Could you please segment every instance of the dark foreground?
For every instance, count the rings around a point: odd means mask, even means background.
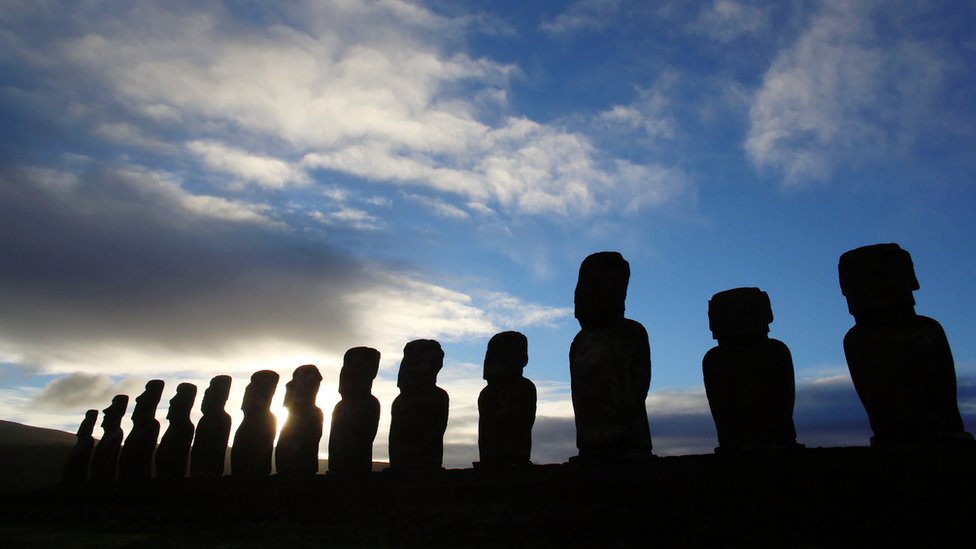
[[[252,482],[230,478],[75,488],[53,488],[15,495],[0,505],[0,536],[5,547],[297,547],[330,546],[563,547],[567,546],[756,547],[972,546],[976,521],[976,451],[880,451],[863,448],[832,448],[777,455],[731,458],[710,455],[658,458],[650,463],[593,470],[569,465],[538,466],[526,471],[498,473],[467,469],[410,477],[388,472],[355,479],[321,475],[307,481],[273,477]]]

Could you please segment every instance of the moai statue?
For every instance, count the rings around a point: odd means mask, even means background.
[[[85,418],[78,428],[76,444],[73,448],[67,460],[63,471],[62,484],[70,485],[77,484],[84,484],[88,477],[88,470],[95,443],[92,435],[98,415],[98,410],[92,409],[86,412]]]
[[[580,461],[594,463],[639,461],[652,457],[652,446],[645,405],[651,374],[649,341],[646,330],[640,323],[624,317],[626,295],[630,272],[628,262],[618,252],[599,252],[589,256],[582,262],[575,292],[575,315],[582,327],[571,344],[570,357],[571,386]]]
[[[223,475],[228,442],[231,428],[231,417],[224,409],[230,390],[232,379],[229,375],[219,375],[212,378],[204,394],[201,408],[202,416],[198,423],[191,451],[190,474],[194,477],[202,477],[219,478]]]
[[[438,342],[433,340],[415,340],[408,343],[404,348],[397,381],[400,392],[392,404],[389,440],[390,468],[394,471],[421,472],[442,469],[443,453],[443,437],[448,423],[449,399],[448,394],[436,385],[436,376],[442,367],[444,354]]]
[[[867,413],[874,435],[871,440],[872,446],[972,443],[973,437],[965,432],[957,404],[954,364],[947,338],[940,324],[933,319],[915,314],[913,292],[919,288],[910,254],[895,244],[877,244],[848,251],[839,258],[840,285],[856,324],[844,337],[844,350],[854,386]]]
[[[155,414],[164,386],[164,381],[156,379],[147,382],[144,392],[136,398],[136,404],[131,418],[133,422],[132,430],[126,439],[119,456],[119,479],[125,481],[132,481],[149,480],[152,476],[153,455],[159,436],[160,424],[155,418]]]
[[[157,478],[182,478],[186,475],[189,455],[194,433],[194,426],[190,419],[190,414],[197,392],[196,385],[189,383],[179,383],[176,394],[170,401],[167,416],[169,425],[160,442],[155,459],[157,474]]]
[[[757,288],[737,288],[714,294],[708,305],[709,328],[718,345],[708,351],[703,360],[703,374],[706,393],[719,440],[718,452],[798,448],[793,418],[795,388],[793,364],[790,351],[784,343],[768,337],[769,325],[773,318],[768,294]]]
[[[263,370],[254,373],[251,377],[249,385],[245,389],[242,405],[244,417],[235,435],[231,453],[231,474],[240,477],[258,477],[270,475],[272,466],[272,455],[277,426],[276,418],[269,409],[279,380],[279,374],[269,370]]]
[[[121,428],[121,421],[126,412],[129,398],[127,395],[116,395],[109,407],[103,410],[103,417],[101,426],[103,430],[103,435],[96,446],[92,456],[90,470],[90,478],[93,483],[107,483],[115,481],[121,447],[123,442],[124,434]]]
[[[318,473],[318,453],[324,418],[322,410],[314,404],[323,378],[315,365],[302,365],[294,371],[292,380],[287,383],[284,399],[284,405],[289,411],[287,419],[279,438],[275,453],[275,461],[277,473],[282,475],[299,476],[310,476]]]
[[[509,331],[496,334],[489,341],[484,362],[484,378],[488,383],[478,397],[479,423],[478,440],[480,460],[479,466],[489,468],[525,467],[531,465],[532,428],[535,420],[537,393],[535,385],[523,376],[522,372],[528,361],[527,338],[519,332]]]
[[[339,382],[339,392],[342,398],[336,405],[333,412],[329,442],[329,452],[328,467],[330,473],[355,474],[369,473],[372,469],[372,447],[377,431],[380,412],[380,404],[377,398],[371,394],[372,383],[377,374],[380,360],[380,352],[375,349],[367,347],[357,347],[348,350],[344,356]]]

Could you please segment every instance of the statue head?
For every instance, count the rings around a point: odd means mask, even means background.
[[[242,409],[245,413],[266,411],[270,409],[271,402],[275,392],[279,380],[279,376],[276,372],[268,370],[261,370],[251,375],[250,382],[246,388],[242,403]]]
[[[103,415],[102,428],[117,428],[120,426],[122,417],[124,416],[128,405],[129,397],[126,395],[116,395],[113,399],[109,407],[103,410]]]
[[[629,263],[617,252],[606,251],[592,254],[585,258],[580,267],[577,286],[574,293],[575,315],[583,328],[594,328],[624,318],[626,296],[630,273]]]
[[[228,398],[232,380],[231,376],[225,375],[218,375],[211,379],[209,385],[204,394],[201,408],[204,413],[217,413],[223,411],[225,405]]]
[[[286,383],[286,390],[283,405],[287,408],[300,408],[314,406],[318,391],[323,378],[316,366],[312,365],[304,365],[299,367],[294,370],[292,380]]]
[[[714,339],[721,341],[728,338],[763,335],[769,332],[769,324],[774,320],[768,295],[756,287],[743,287],[716,293],[708,303],[708,310],[709,326]]]
[[[838,267],[841,290],[847,299],[849,312],[856,317],[861,314],[892,309],[914,307],[915,303],[912,292],[919,289],[919,284],[915,274],[912,260],[910,254],[893,243],[864,246],[841,254]]]
[[[139,420],[152,419],[155,415],[155,411],[161,398],[162,392],[165,384],[163,380],[155,379],[146,383],[144,392],[135,398],[136,404],[132,416],[133,421]]]
[[[86,411],[85,418],[78,428],[77,435],[79,437],[88,437],[92,435],[98,415],[98,410],[94,409],[90,409]]]
[[[407,343],[403,351],[403,356],[398,373],[397,386],[402,389],[432,387],[436,386],[436,377],[443,365],[444,353],[439,343],[434,340],[419,339]]]
[[[170,399],[167,420],[190,418],[189,417],[197,392],[196,385],[184,382],[179,384],[175,395]]]
[[[496,334],[489,340],[484,361],[483,377],[487,380],[502,378],[520,377],[528,361],[526,336],[519,332],[513,331],[507,331]]]
[[[350,349],[345,353],[339,381],[339,392],[342,397],[357,396],[364,396],[370,394],[372,383],[377,374],[381,355],[378,350],[368,347],[356,347]]]

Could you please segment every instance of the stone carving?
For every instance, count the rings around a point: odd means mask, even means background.
[[[229,375],[219,375],[212,378],[204,394],[201,408],[202,416],[198,423],[191,451],[190,470],[191,476],[217,478],[223,475],[227,449],[231,427],[231,418],[224,408],[229,395],[232,379]]]
[[[774,320],[768,295],[757,288],[737,288],[715,294],[709,302],[708,314],[710,331],[719,344],[709,350],[703,360],[703,374],[706,393],[717,432],[720,452],[766,449],[798,448],[793,420],[795,389],[793,364],[790,351],[784,343],[768,337],[768,325]]]
[[[645,405],[651,375],[649,342],[646,330],[640,323],[624,317],[626,295],[630,272],[628,262],[618,252],[599,252],[589,256],[582,262],[575,292],[575,315],[582,327],[571,344],[570,357],[571,386],[577,434],[578,459],[584,462],[609,462],[643,460],[651,457],[652,446]]]
[[[442,469],[443,451],[443,437],[448,422],[449,404],[448,394],[436,385],[436,377],[443,364],[444,353],[437,341],[420,339],[409,342],[404,348],[397,381],[400,392],[392,404],[389,440],[390,468],[395,471],[417,472],[438,470]]]
[[[235,435],[231,453],[231,474],[235,476],[255,477],[267,476],[271,473],[273,445],[277,429],[276,417],[270,411],[270,407],[280,376],[271,370],[262,370],[252,374],[249,384],[245,390],[242,406],[244,417]]]
[[[874,434],[870,443],[876,446],[909,445],[941,443],[973,443],[972,436],[965,432],[957,404],[954,364],[949,345],[942,327],[936,320],[916,314],[913,292],[919,289],[911,256],[896,244],[877,244],[848,251],[839,258],[840,285],[856,324],[844,337],[844,350],[855,389],[866,410]]]
[[[189,383],[179,383],[176,394],[170,401],[167,416],[169,425],[161,440],[155,456],[156,469],[158,478],[182,478],[186,475],[190,449],[194,434],[194,426],[190,419],[190,414],[197,392],[196,385]]]
[[[284,399],[284,405],[289,411],[288,417],[280,435],[275,452],[275,462],[277,474],[298,476],[315,475],[318,471],[318,453],[324,419],[322,410],[314,404],[323,378],[315,365],[302,365],[294,371],[292,380],[287,383]]]
[[[339,382],[339,392],[342,398],[336,405],[333,412],[330,432],[328,465],[330,473],[369,473],[372,469],[372,447],[377,431],[380,412],[380,404],[376,397],[371,394],[372,383],[377,374],[380,360],[380,353],[375,349],[367,347],[357,347],[348,350],[344,356]]]
[[[532,429],[535,419],[537,394],[535,385],[523,376],[522,372],[528,361],[527,338],[519,332],[509,331],[496,334],[489,340],[484,362],[484,378],[488,383],[478,397],[479,423],[478,439],[480,462],[478,466],[492,468],[523,467],[531,465],[530,459],[532,439]]]
[[[102,423],[103,435],[96,446],[91,460],[90,477],[93,483],[107,483],[115,480],[117,471],[119,456],[123,441],[124,434],[121,428],[121,421],[126,412],[129,398],[127,395],[116,395],[108,408],[104,409]]]
[[[164,381],[156,379],[147,382],[144,392],[136,398],[136,404],[131,418],[133,422],[132,430],[126,439],[119,456],[119,479],[125,481],[133,481],[148,480],[152,478],[153,455],[159,436],[160,424],[155,418],[155,414],[164,386]]]
[[[98,410],[92,409],[86,412],[85,418],[80,425],[76,434],[77,440],[66,462],[63,472],[62,484],[84,484],[88,477],[88,471],[95,443],[92,435],[98,415]]]

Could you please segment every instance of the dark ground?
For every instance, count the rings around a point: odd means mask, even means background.
[[[710,455],[658,458],[646,464],[590,469],[569,465],[546,465],[519,472],[500,473],[466,469],[409,477],[386,471],[355,479],[321,475],[305,481],[276,477],[247,482],[232,478],[73,488],[51,488],[20,493],[0,504],[0,536],[5,547],[302,547],[325,546],[564,547],[568,546],[759,547],[973,546],[976,521],[976,451],[882,451],[865,448],[829,448],[785,454],[733,458]]]

